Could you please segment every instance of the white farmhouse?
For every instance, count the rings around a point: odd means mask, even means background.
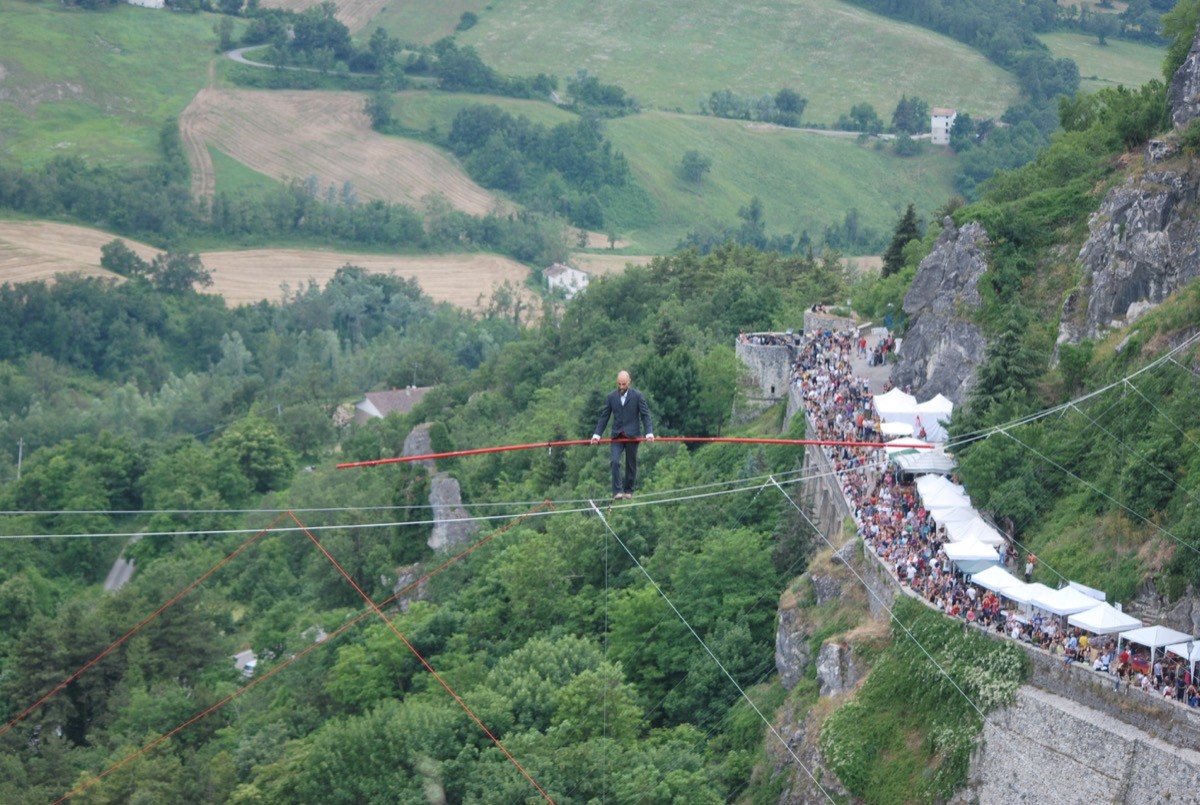
[[[956,110],[947,108],[932,108],[931,113],[931,143],[937,145],[948,145],[950,141],[950,133],[956,118]]]
[[[577,292],[587,287],[590,277],[586,272],[561,263],[556,263],[543,271],[543,275],[546,279],[549,289],[562,288],[568,300]]]

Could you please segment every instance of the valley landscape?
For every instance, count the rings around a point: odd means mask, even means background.
[[[680,802],[727,803],[988,801],[1008,797],[1091,801],[1097,779],[1123,803],[1152,775],[1161,801],[1189,801],[1200,756],[1189,702],[1095,671],[1109,635],[1091,632],[1090,654],[1005,597],[1026,639],[1015,641],[992,588],[972,586],[980,568],[947,558],[957,533],[893,455],[874,449],[874,395],[894,385],[953,405],[936,450],[964,503],[1006,552],[990,562],[1056,592],[1070,581],[1104,594],[1141,620],[1200,634],[1200,544],[1192,499],[1200,458],[1189,416],[1199,402],[1200,253],[1193,228],[1197,129],[1163,75],[1186,84],[1200,1],[1080,5],[1004,0],[766,0],[754,5],[549,1],[176,0],[161,10],[109,3],[0,0],[0,583],[0,801],[284,803]],[[646,399],[658,441],[641,445],[633,495],[614,498],[608,445],[587,444],[620,370]],[[583,293],[548,288],[553,262],[588,272]],[[949,145],[932,143],[930,113],[955,109]],[[1061,735],[1105,749],[1089,757]]]

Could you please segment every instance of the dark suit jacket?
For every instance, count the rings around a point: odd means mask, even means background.
[[[611,416],[612,422],[611,438],[625,437],[634,438],[653,432],[651,418],[648,406],[643,395],[631,386],[627,392],[625,404],[621,405],[620,392],[616,390],[608,394],[600,415],[594,434],[602,436]]]

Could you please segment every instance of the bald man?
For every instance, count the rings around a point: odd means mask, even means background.
[[[653,442],[652,424],[648,406],[642,393],[630,386],[631,379],[628,371],[620,371],[617,376],[617,389],[608,394],[590,443],[597,444],[611,417],[612,421],[610,460],[614,499],[631,499],[636,482],[638,441],[618,441],[625,439],[638,439],[644,428],[646,441]],[[621,463],[624,454],[625,472],[623,482],[621,475]]]

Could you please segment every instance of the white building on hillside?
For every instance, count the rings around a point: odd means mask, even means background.
[[[577,292],[587,287],[590,277],[586,272],[561,263],[556,263],[543,271],[543,275],[546,279],[549,289],[562,288],[568,300]]]
[[[165,0],[126,0],[127,3],[143,7],[152,8],[165,8]]]
[[[947,108],[933,108],[931,112],[931,143],[937,145],[948,145],[950,141],[950,133],[956,118],[956,110]]]

